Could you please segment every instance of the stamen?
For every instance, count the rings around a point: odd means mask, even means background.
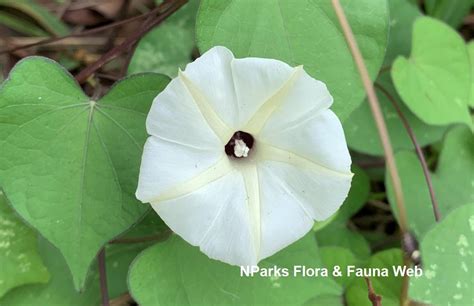
[[[243,158],[248,156],[253,146],[254,142],[254,138],[248,133],[240,131],[236,131],[225,147],[225,151],[227,155],[237,158]]]
[[[234,155],[237,157],[247,157],[250,149],[247,146],[243,140],[239,139],[235,141],[234,151]]]

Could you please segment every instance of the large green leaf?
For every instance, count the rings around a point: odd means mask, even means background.
[[[383,149],[379,139],[379,134],[374,122],[373,116],[367,100],[362,105],[357,108],[344,123],[345,132],[349,146],[356,151],[374,155],[384,155]],[[413,131],[417,139],[418,143],[422,146],[432,143],[441,139],[447,127],[433,126],[426,124],[415,116],[402,102],[395,90],[391,81],[389,73],[381,75],[376,82],[391,95],[395,99]],[[414,147],[404,126],[402,121],[392,103],[382,90],[376,86],[376,91],[389,133],[392,146],[395,151],[403,149],[413,149]]]
[[[402,252],[400,249],[389,249],[375,254],[370,258],[369,263],[365,266],[368,268],[384,268],[388,269],[388,276],[380,276],[370,277],[374,290],[378,295],[382,296],[382,306],[399,306],[400,304],[399,298],[400,298],[402,286],[402,277],[396,277],[393,272],[393,267],[403,265]],[[346,292],[346,300],[348,306],[371,306],[372,304],[368,298],[368,292],[367,285],[363,277],[359,277],[349,287]]]
[[[333,109],[341,120],[345,120],[348,116],[362,101],[365,94],[356,68],[330,1],[313,1],[309,0],[293,1],[265,0],[258,1],[246,0],[221,1],[217,0],[203,0],[199,9],[196,25],[196,31],[198,47],[203,52],[217,45],[223,45],[232,50],[237,57],[253,56],[279,59],[293,65],[304,65],[305,70],[314,77],[326,83],[335,100]],[[360,0],[356,1],[343,1],[344,8],[355,35],[371,76],[375,79],[384,57],[388,33],[388,8],[385,0]]]
[[[80,293],[75,290],[72,278],[68,270],[67,265],[62,255],[56,248],[42,238],[39,242],[40,252],[47,266],[51,273],[51,279],[49,283],[44,285],[31,285],[19,287],[11,291],[2,299],[0,299],[0,305],[17,306],[88,306],[99,305],[100,301],[99,276],[95,265],[90,274],[87,282],[84,291]],[[109,295],[111,299],[119,296],[127,291],[126,279],[129,266],[133,260],[148,244],[130,244],[128,245],[115,245],[107,247],[106,267],[109,291]]]
[[[132,74],[140,72],[156,72],[163,73],[170,76],[176,76],[178,72],[178,68],[183,68],[190,61],[192,51],[195,45],[194,40],[194,32],[196,15],[199,4],[199,0],[191,0],[162,24],[143,37],[139,42],[132,58],[128,70],[128,74]]]
[[[441,215],[444,216],[463,203],[474,203],[474,196],[472,184],[474,180],[474,138],[469,128],[458,126],[449,131],[446,135],[436,171],[431,174],[435,192],[439,205]],[[405,196],[405,205],[410,229],[419,237],[423,236],[435,222],[429,192],[417,156],[411,152],[401,151],[395,155],[397,167],[401,178],[403,191]],[[392,185],[388,175],[386,181],[388,196],[392,208],[398,217]]]
[[[0,191],[0,261],[1,265],[0,272],[0,298],[8,291],[13,288],[22,285],[32,283],[46,283],[49,279],[49,274],[40,257],[36,246],[37,238],[37,234],[23,223],[8,205],[5,196]]]
[[[400,56],[394,62],[391,73],[396,89],[408,107],[421,119],[428,124],[439,125],[445,125],[451,123],[465,123],[472,126],[472,122],[468,107],[470,96],[471,85],[470,66],[468,54],[463,40],[459,34],[444,23],[428,17],[422,17],[416,20],[413,30],[413,42],[411,54],[408,59]]]
[[[411,298],[427,303],[434,303],[437,305],[474,305],[474,279],[472,273],[474,269],[474,256],[473,252],[474,238],[474,203],[460,207],[452,212],[426,234],[421,243],[421,252],[424,269],[422,277],[416,278],[411,278],[410,287],[410,294]]]
[[[468,43],[467,47],[470,60],[471,72],[471,87],[470,100],[470,104],[469,102],[470,107],[474,108],[474,41],[470,41],[472,42]]]
[[[143,143],[146,139],[145,118],[153,99],[167,84],[169,78],[159,75],[138,75],[120,82],[103,98],[96,102],[87,97],[69,74],[58,64],[45,58],[35,57],[18,62],[0,91],[0,146],[2,150],[0,157],[0,184],[16,211],[62,252],[72,272],[76,288],[82,288],[90,264],[98,251],[105,243],[127,229],[139,219],[146,210],[146,206],[141,206],[134,196],[136,186]]]
[[[135,261],[131,268],[129,276],[129,288],[132,295],[141,306],[204,305],[208,306],[217,305],[301,305],[317,294],[324,294],[341,295],[341,288],[332,279],[323,277],[310,277],[292,276],[293,266],[298,265],[309,267],[321,267],[321,262],[318,255],[316,243],[313,236],[309,234],[297,242],[271,257],[260,262],[260,268],[271,268],[275,266],[282,268],[289,268],[290,273],[289,277],[277,276],[261,277],[256,275],[252,277],[241,276],[239,267],[228,265],[208,258],[195,247],[191,246],[177,236],[173,236],[165,242],[156,245],[144,251]]]
[[[385,57],[384,65],[391,65],[394,59],[399,55],[408,56],[411,48],[411,44],[412,26],[416,18],[422,16],[422,15],[418,8],[412,3],[406,0],[390,0],[388,1],[390,13],[390,31],[386,54]]]
[[[462,22],[464,18],[468,15],[472,8],[474,3],[473,0],[425,0],[425,6],[428,14],[432,16],[442,20],[454,27],[458,27]]]

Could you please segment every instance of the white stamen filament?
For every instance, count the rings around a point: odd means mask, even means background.
[[[234,154],[237,157],[247,157],[250,149],[247,146],[243,140],[239,139],[237,139],[236,141],[235,139]]]

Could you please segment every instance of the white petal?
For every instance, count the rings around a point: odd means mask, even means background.
[[[292,191],[282,179],[274,174],[270,169],[270,165],[264,165],[259,168],[259,174],[261,201],[261,241],[259,259],[260,260],[270,256],[304,236],[312,227],[314,222],[311,215],[305,211],[305,206],[301,203],[299,198],[294,195]]]
[[[178,184],[182,184],[197,176],[213,166],[222,158],[227,158],[222,150],[206,149],[202,149],[163,140],[154,136],[150,136],[147,140],[144,148],[140,170],[138,186],[136,194],[137,198],[143,202],[150,202]]]
[[[273,103],[278,104],[262,129],[261,134],[266,135],[290,128],[309,118],[313,117],[323,110],[327,109],[331,106],[333,99],[328,90],[325,84],[309,76],[305,71],[301,71],[297,78],[285,95],[281,97],[281,101],[272,101]]]
[[[193,62],[187,65],[184,74],[193,82],[203,95],[207,101],[226,124],[236,130],[238,116],[237,103],[231,69],[231,62],[234,58],[232,52],[224,47],[217,46],[212,48],[206,52],[200,57]]]
[[[235,59],[230,51],[221,46],[210,50],[180,73],[155,100],[147,120],[147,128],[151,136],[145,146],[140,173],[137,197],[144,202],[150,202],[170,228],[210,257],[234,265],[254,265],[260,260],[272,255],[305,235],[311,228],[314,220],[324,220],[335,212],[343,202],[349,190],[352,176],[350,169],[351,161],[340,122],[329,108],[333,100],[325,85],[306,74],[301,66],[293,68],[277,60],[253,58]],[[256,141],[247,159],[233,164],[224,153],[224,144],[237,129],[254,134]],[[247,154],[243,145],[237,153],[243,156]]]
[[[246,205],[246,195],[243,179],[240,173],[235,170],[227,175],[195,191],[175,199],[152,204],[154,209],[171,229],[191,244],[200,247],[201,251],[211,258],[220,260],[233,265],[253,265],[257,263],[257,257],[252,238],[248,209]]]
[[[351,158],[347,146],[343,130],[340,121],[332,111],[327,109],[312,112],[312,116],[301,116],[300,120],[292,121],[287,124],[276,122],[271,125],[267,124],[259,137],[260,141],[296,154],[322,166],[343,173],[350,173]],[[282,126],[280,129],[278,125]]]
[[[307,168],[300,168],[294,165],[288,163],[277,161],[266,161],[259,164],[259,168],[266,177],[272,176],[279,179],[282,187],[286,190],[311,218],[318,221],[324,220],[336,212],[346,198],[350,188],[352,176],[348,175],[339,175],[329,172],[317,171]]]
[[[295,71],[295,68],[291,67],[285,63],[277,60],[258,58],[244,58],[242,59],[236,59],[232,61],[232,70],[237,98],[238,102],[239,126],[243,126],[251,119],[262,105],[280,90],[283,86],[291,77]]]
[[[179,78],[174,78],[168,85],[155,99],[148,115],[146,122],[147,131],[151,135],[177,143],[203,149],[223,149],[223,145],[217,136],[206,121],[188,90]]]

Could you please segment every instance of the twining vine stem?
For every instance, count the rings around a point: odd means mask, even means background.
[[[132,44],[126,51],[126,55],[125,60],[121,68],[119,75],[120,77],[125,76],[133,55],[137,46],[137,44]],[[150,15],[149,17],[145,19],[142,26],[147,27],[153,24],[154,20],[153,15]]]
[[[382,297],[379,295],[377,295],[373,288],[371,280],[367,277],[365,277],[365,280],[367,284],[368,290],[368,297],[372,304],[372,306],[382,306],[381,300],[382,302]]]
[[[100,250],[100,251],[97,257],[98,259],[99,278],[100,286],[102,301],[102,306],[108,306],[110,305],[109,300],[108,290],[107,279],[105,257],[105,247]]]
[[[399,210],[401,232],[407,232],[408,226],[404,201],[400,178],[398,173],[392,148],[387,129],[374,88],[353,33],[347,19],[341,6],[339,0],[332,0],[333,6],[356,64],[364,86],[372,113],[377,127],[383,148],[387,167],[393,184],[397,206]]]
[[[383,147],[386,164],[393,186],[395,194],[395,199],[399,214],[399,222],[402,238],[408,231],[408,224],[401,182],[396,165],[394,156],[387,129],[373,85],[353,33],[339,0],[332,0],[332,4],[355,62],[363,83],[371,110],[378,130],[380,139]],[[403,283],[400,302],[401,306],[407,303],[409,277],[405,276],[403,279]],[[404,260],[405,264],[410,264],[406,256]]]
[[[401,110],[396,100],[384,87],[377,83],[375,83],[375,87],[378,89],[387,97],[394,107],[406,130],[415,148],[416,153],[420,162],[423,172],[428,188],[431,200],[435,221],[439,222],[441,218],[439,207],[435,194],[430,173],[423,153],[415,135],[408,121]]]

